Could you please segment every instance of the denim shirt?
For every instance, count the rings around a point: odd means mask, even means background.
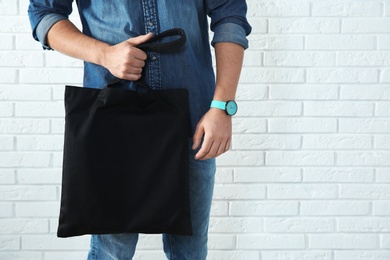
[[[246,17],[247,6],[245,0],[141,0],[119,1],[95,0],[76,0],[84,34],[112,45],[117,44],[127,39],[151,32],[155,35],[163,31],[174,28],[182,28],[186,32],[187,40],[184,47],[177,52],[163,53],[147,52],[148,58],[144,69],[145,73],[142,79],[154,89],[167,88],[185,88],[189,90],[190,104],[191,128],[193,133],[196,125],[202,116],[208,111],[215,89],[215,78],[212,66],[208,29],[208,16],[211,20],[210,27],[214,34],[211,44],[213,45],[218,42],[233,42],[247,48],[248,44],[246,37],[251,32],[251,27],[248,23]],[[68,18],[72,11],[72,0],[31,0],[28,11],[34,38],[42,43],[44,49],[52,49],[47,45],[46,38],[47,32],[57,22]],[[114,76],[104,67],[92,63],[84,62],[83,86],[90,88],[103,88],[115,80]],[[138,90],[137,85],[129,81],[121,81],[122,87],[127,89]]]

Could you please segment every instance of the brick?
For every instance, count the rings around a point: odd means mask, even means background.
[[[386,168],[378,168],[376,169],[377,175],[377,181],[379,182],[390,183],[390,178],[389,169],[388,167]]]
[[[336,60],[336,54],[329,52],[321,52],[323,53],[304,51],[306,52],[297,51],[291,52],[271,51],[265,53],[264,58],[264,66],[269,66],[274,67],[272,66],[283,67],[299,67],[303,66],[316,67],[324,67],[335,66]]]
[[[53,152],[53,167],[56,168],[62,168],[63,158],[63,153],[62,151],[60,152]]]
[[[30,233],[34,234],[39,233],[47,233],[48,231],[48,221],[43,219],[0,219],[0,233],[3,234],[15,234],[13,233],[22,234],[28,234]]]
[[[263,183],[286,182],[300,182],[301,178],[300,169],[294,168],[285,168],[277,167],[279,168],[265,167],[245,167],[241,168],[234,169],[234,183]]]
[[[36,68],[21,68],[20,71],[20,83],[28,83],[32,84],[37,83],[41,84],[42,83],[54,83],[71,84],[76,83],[74,84],[78,84],[82,83],[83,73],[82,69],[68,68],[42,68],[44,69]]]
[[[372,137],[368,135],[360,135],[356,136],[350,135],[335,135],[304,135],[303,138],[302,149],[319,149],[323,150],[336,149],[368,149],[372,148],[371,145]]]
[[[285,36],[287,35],[259,35],[253,34],[248,37],[250,44],[250,48],[253,50],[304,50],[304,36],[291,35]]]
[[[347,51],[349,52],[340,52],[338,55],[338,65],[341,66],[351,66],[355,67],[360,66],[364,67],[371,66],[390,66],[390,53],[389,51],[367,52],[351,52]]]
[[[370,210],[370,202],[350,201],[302,201],[300,209],[300,215],[309,216],[334,216],[332,215],[339,216],[347,215],[354,216],[362,216],[369,214]]]
[[[257,50],[255,51],[249,50],[245,52],[243,64],[244,67],[258,67],[263,65],[263,60],[264,60],[263,56],[264,56],[262,52]]]
[[[295,235],[275,234],[261,234],[257,235],[237,235],[237,248],[242,249],[258,249],[256,250],[265,249],[301,249],[305,248],[305,236],[300,234]]]
[[[225,234],[221,235],[216,235],[210,234],[209,237],[208,244],[208,248],[211,250],[228,250],[235,249],[235,236],[233,235],[229,235]]]
[[[59,151],[63,149],[64,137],[63,135],[46,135],[34,136],[28,135],[30,136],[18,136],[16,140],[17,140],[17,150],[20,151]]]
[[[210,215],[213,216],[227,216],[228,214],[228,202],[222,201],[217,201],[213,200],[212,202],[211,211]]]
[[[63,102],[57,101],[59,102],[19,102],[16,104],[15,111],[16,116],[21,117],[64,117],[65,115],[65,111]]]
[[[13,215],[13,204],[11,203],[4,203],[0,202],[0,218],[1,218],[13,217],[14,213]]]
[[[388,102],[376,102],[375,113],[376,116],[390,117],[390,102],[386,101]]]
[[[358,233],[362,232],[377,233],[390,233],[390,217],[360,217],[358,218],[340,218],[336,221],[338,221],[337,230],[340,232],[351,232]]]
[[[3,158],[0,162],[0,167],[48,167],[50,162],[50,154],[48,153],[39,153],[19,152],[0,152],[0,158]]]
[[[222,251],[219,251],[213,250],[208,253],[207,258],[209,260],[222,260],[220,259],[229,260],[258,260],[260,259],[259,252],[253,251],[235,251],[231,250],[227,251],[226,250]]]
[[[375,36],[369,35],[350,35],[340,34],[338,35],[309,35],[305,36],[305,48],[308,50],[372,50],[376,49],[376,40]]]
[[[350,68],[333,68],[329,69],[307,69],[308,77],[308,82],[311,83],[376,83],[378,80],[378,70],[374,69]]]
[[[40,252],[25,252],[27,251],[13,252],[8,251],[4,252],[0,252],[0,259],[25,260],[27,259],[32,260],[42,260],[42,253]]]
[[[341,185],[340,186],[340,198],[347,199],[390,199],[390,184],[374,184],[376,185],[370,184],[366,185],[362,184],[343,184]]]
[[[380,2],[366,3],[368,2],[346,2],[348,1],[341,2],[333,1],[327,2],[319,1],[317,2],[313,2],[313,16],[323,16],[346,17],[364,17],[377,16],[381,16],[381,7]]]
[[[298,202],[294,201],[246,201],[240,202],[230,202],[229,212],[231,216],[276,216],[297,215],[298,213]]]
[[[0,68],[0,75],[2,75],[0,79],[0,84],[7,83],[16,83],[17,79],[17,70],[12,68]]]
[[[266,85],[252,84],[243,84],[238,87],[237,92],[236,101],[237,99],[239,106],[240,104],[239,100],[240,101],[249,100],[260,100],[267,99],[268,95],[268,88]]]
[[[265,221],[265,231],[273,233],[273,232],[280,233],[310,233],[335,232],[336,228],[336,223],[333,219],[327,218],[308,218],[301,217],[297,218],[267,218]]]
[[[265,155],[266,156],[265,163],[266,165],[270,165],[275,166],[275,165],[292,166],[296,166],[327,165],[334,165],[334,156],[333,152],[315,151],[267,151]]]
[[[244,135],[233,135],[233,149],[243,150],[247,150],[282,149],[282,150],[289,149],[299,149],[301,142],[301,136],[283,135],[260,135],[246,134]]]
[[[250,217],[250,218],[225,217],[224,217],[215,217],[210,220],[210,225],[209,229],[211,233],[250,233],[263,232],[263,219],[259,218]]]
[[[52,99],[56,101],[59,101],[64,104],[65,89],[64,85],[60,84],[52,84],[53,97]]]
[[[215,183],[232,183],[233,181],[233,169],[229,168],[225,168],[219,167],[216,170],[215,179]]]
[[[358,234],[360,235],[338,234],[308,234],[309,244],[309,248],[312,249],[374,249],[378,248],[379,244],[379,237],[376,235],[366,235]]]
[[[381,69],[380,76],[380,82],[383,83],[390,83],[390,70],[388,69],[383,69],[382,71]]]
[[[15,41],[16,49],[19,50],[32,50],[43,51],[43,48],[39,41],[35,41],[32,37],[30,33],[28,34],[21,34],[15,35]]]
[[[0,184],[14,184],[15,182],[15,173],[13,169],[0,169]],[[0,137],[0,141],[1,143],[1,139]]]
[[[0,238],[0,251],[11,250],[19,250],[20,248],[20,238],[17,236],[5,236],[1,235]]]
[[[285,102],[287,101],[247,101],[243,102],[240,102],[240,106],[238,111],[237,116],[253,117],[264,116],[297,116],[302,114],[302,106],[301,102],[293,101]]]
[[[280,250],[276,251],[266,250],[268,251],[263,251],[261,254],[262,258],[260,259],[265,260],[313,260],[311,259],[320,260],[327,260],[332,259],[332,252],[324,251],[316,251],[312,250],[308,251],[309,250],[299,251],[300,250],[294,251]]]
[[[217,184],[214,188],[214,193],[213,198],[217,200],[237,200],[258,199],[264,199],[266,196],[266,188],[264,185],[246,184]]]
[[[0,51],[0,67],[42,67],[43,65],[43,54],[40,52],[14,51]]]
[[[68,67],[77,68],[83,68],[83,61],[70,57],[58,52],[54,51],[49,51],[45,52],[45,62],[47,67],[54,68],[63,67],[70,68]]]
[[[271,18],[269,24],[270,30],[269,28],[270,33],[278,33],[282,34],[295,33],[302,33],[306,34],[315,33],[321,34],[328,33],[340,33],[340,21],[335,19],[321,18],[311,18],[313,17],[308,18]]]
[[[390,100],[390,88],[384,85],[342,85],[340,89],[340,98],[342,99],[365,100]]]
[[[390,149],[390,135],[383,134],[385,135],[374,135],[374,148],[379,149]]]
[[[3,119],[1,120],[0,121],[0,134],[21,134],[42,133],[48,133],[49,131],[49,120],[47,119]]]
[[[57,194],[56,187],[52,186],[30,186],[2,185],[0,188],[0,200],[7,201],[26,201],[53,200],[57,199]]]
[[[339,119],[339,132],[344,133],[352,133],[356,134],[357,133],[386,133],[390,132],[390,122],[388,119],[372,118],[363,119],[357,118],[341,118],[343,119]]]
[[[235,151],[231,151],[226,153],[219,156],[217,162],[219,166],[233,166],[254,165],[263,165],[264,163],[264,156],[263,152],[253,151],[247,151],[243,152]]]
[[[0,151],[9,151],[14,150],[14,137],[12,136],[0,136]],[[0,105],[1,107],[1,103]]]
[[[285,16],[310,16],[310,7],[309,3],[301,2],[296,3],[296,2],[279,1],[265,2],[252,1],[248,1],[248,11],[247,15],[250,17],[262,17]]]
[[[56,134],[64,134],[65,120],[64,118],[59,119],[55,118],[53,119],[51,119],[51,127],[50,132]]]
[[[0,116],[3,117],[12,117],[14,114],[14,104],[10,102],[1,102],[0,105]]]
[[[53,251],[55,252],[49,251],[45,251],[44,256],[45,258],[43,259],[48,260],[53,260],[66,259],[79,260],[83,260],[87,259],[88,253],[88,251],[84,250],[86,251]],[[151,258],[157,260],[159,259]]]
[[[277,68],[263,68],[243,67],[240,79],[241,83],[255,83],[259,82],[280,83],[286,83],[290,82],[295,83],[300,83],[304,82],[304,78],[305,74],[303,69],[297,68],[283,68],[285,69]]]
[[[251,118],[247,118],[233,117],[232,121],[233,127],[233,133],[236,134],[241,133],[239,134],[250,133],[263,133],[267,131],[267,120],[263,118],[255,118],[257,117]]]
[[[360,18],[356,18],[354,19],[347,19],[343,20],[342,27],[342,32],[345,33],[371,33],[369,34],[376,33],[390,33],[390,28],[387,26],[390,22],[390,18],[366,18],[362,19]]]
[[[31,31],[30,23],[26,22],[26,17],[22,16],[14,16],[8,15],[6,16],[0,16],[0,22],[3,26],[0,27],[0,33],[30,33]]]
[[[8,1],[2,0],[4,1],[0,1],[0,15],[13,15],[17,14],[17,8],[18,10],[17,1]]]
[[[76,237],[71,239],[61,239],[51,235],[26,235],[22,237],[21,241],[22,245],[22,250],[80,250],[84,250],[89,248],[89,244],[90,240],[89,236]]]
[[[390,35],[386,35],[388,34],[384,35],[378,35],[377,38],[378,43],[377,43],[379,51],[380,50],[390,50]]]
[[[369,182],[369,183],[374,181],[374,173],[373,169],[361,168],[353,167],[355,168],[343,168],[345,167],[339,168],[335,167],[329,168],[315,168],[305,167],[303,170],[303,182],[311,182],[316,183],[320,182],[341,183],[365,182]]]
[[[352,152],[346,151],[340,151],[336,153],[336,165],[351,166],[390,166],[390,151],[356,151]]]
[[[252,32],[250,33],[255,34],[268,33],[268,19],[259,18],[255,18],[251,17],[248,19],[250,19],[249,23],[250,23],[252,27]]]
[[[373,204],[373,215],[376,216],[390,216],[390,201],[374,201]]]
[[[390,236],[388,235],[383,235],[379,236],[381,237],[381,248],[390,249]]]
[[[371,102],[361,102],[363,101],[356,102],[352,102],[342,101],[344,102],[336,101],[305,101],[304,104],[304,116],[321,116],[344,117],[350,116],[355,117],[368,117],[374,115],[374,104]]]
[[[13,38],[12,34],[0,34],[0,41],[1,43],[0,50],[8,50],[13,49]]]
[[[316,133],[314,132],[321,133],[329,133],[336,132],[337,128],[337,120],[334,118],[294,118],[273,118],[269,119],[269,132],[274,133]]]
[[[136,260],[146,260],[150,259],[157,260],[164,260],[167,258],[161,248],[160,250],[147,250],[149,251],[142,250],[136,251],[135,255],[133,259]],[[84,257],[83,259],[85,259]]]
[[[358,250],[334,250],[334,260],[356,259],[368,260],[372,259],[373,260],[386,260],[388,259],[390,254],[390,250],[372,250],[368,251]]]
[[[278,85],[274,84],[270,86],[270,99],[283,99],[292,100],[299,99],[297,100],[308,99],[338,99],[338,85],[321,85],[313,84],[315,85],[307,84],[290,84],[286,85],[282,84]]]
[[[26,100],[30,101],[35,100],[50,100],[51,98],[51,90],[50,86],[41,86],[43,85],[38,86],[24,85],[19,84],[17,85],[0,85],[0,100],[9,100],[11,101]]]
[[[35,217],[58,217],[60,210],[60,202],[27,202],[29,203],[21,202],[17,202],[16,205],[15,211],[16,213],[16,217],[28,218]],[[46,225],[47,227],[47,222]]]
[[[288,184],[278,184],[274,185],[268,185],[268,194],[267,198],[274,199],[316,199],[321,198],[325,199],[326,198],[333,199],[338,197],[338,190],[336,185],[314,184],[292,184],[294,185]]]

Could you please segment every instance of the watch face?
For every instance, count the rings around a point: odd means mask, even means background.
[[[226,110],[227,114],[231,116],[237,113],[237,109],[238,109],[237,105],[235,101],[231,100],[232,101],[228,101],[226,105]]]

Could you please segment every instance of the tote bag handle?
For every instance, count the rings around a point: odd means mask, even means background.
[[[184,30],[180,28],[176,28],[167,30],[157,35],[152,37],[151,39],[146,42],[136,46],[138,48],[144,51],[161,52],[172,52],[177,51],[177,49],[185,44],[186,40],[186,36]],[[144,88],[149,91],[153,89],[146,83],[142,81],[143,75],[143,71],[142,76],[139,80],[133,82],[136,84]],[[116,84],[123,80],[117,78],[111,82],[103,88],[115,87]],[[179,38],[166,42],[156,43],[159,41],[169,37],[178,37]]]

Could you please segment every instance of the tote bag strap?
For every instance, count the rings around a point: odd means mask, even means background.
[[[180,28],[176,28],[167,30],[157,35],[152,37],[151,39],[146,42],[136,46],[138,48],[144,51],[161,52],[173,52],[178,50],[178,48],[184,45],[186,41],[186,36],[184,30]],[[143,70],[142,77],[138,80],[133,82],[149,91],[153,89],[150,86],[142,80],[144,76],[144,72]],[[105,88],[109,87],[113,87],[119,82],[123,80],[117,78],[108,84]],[[158,42],[172,37],[176,38],[165,42]]]

